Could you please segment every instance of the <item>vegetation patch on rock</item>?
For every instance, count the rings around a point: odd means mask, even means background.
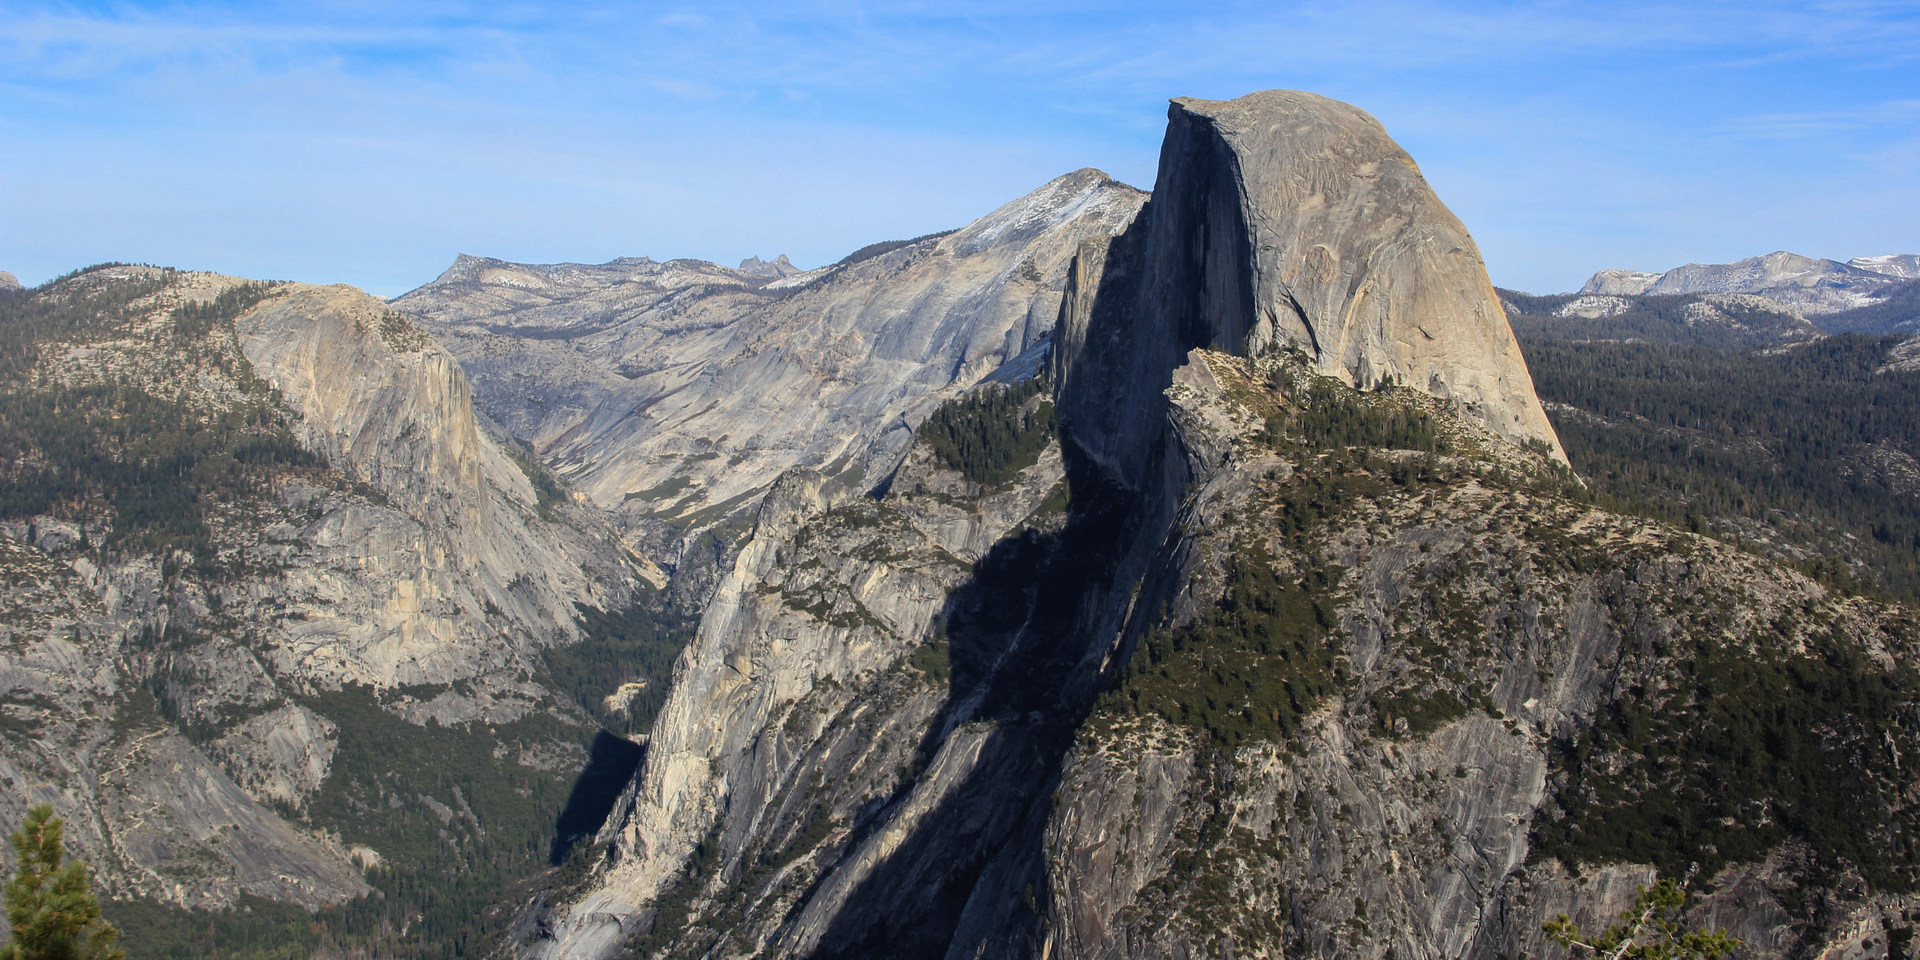
[[[918,437],[939,461],[977,484],[997,486],[1036,462],[1057,430],[1052,403],[1043,397],[1048,383],[1041,377],[1013,385],[989,384],[942,404],[919,428]]]

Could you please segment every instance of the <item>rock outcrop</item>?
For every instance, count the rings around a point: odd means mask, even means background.
[[[143,267],[107,267],[37,290],[26,307],[49,317],[22,346],[34,360],[0,375],[0,392],[25,415],[13,421],[0,557],[10,579],[0,620],[1,822],[15,822],[30,802],[53,802],[108,894],[176,907],[230,908],[245,894],[316,908],[369,894],[365,865],[418,871],[421,850],[471,857],[477,837],[523,829],[495,799],[522,787],[563,793],[574,769],[527,757],[579,753],[581,711],[544,686],[543,651],[582,638],[577,607],[625,608],[637,593],[636,571],[603,519],[583,504],[543,501],[528,475],[476,418],[460,366],[426,334],[378,300],[346,287],[277,286]],[[431,742],[468,777],[497,780],[485,791],[453,789],[407,756],[413,741]],[[44,505],[20,496],[22,478],[77,492]],[[395,833],[377,809],[420,829]],[[165,465],[148,473],[116,466],[127,461]],[[466,810],[467,823],[440,820],[439,811]]]
[[[1661,273],[1618,269],[1598,270],[1582,287],[1579,292],[1583,295],[1612,296],[1635,296],[1643,294],[1655,283],[1659,281]]]
[[[1504,437],[1558,447],[1478,252],[1466,230],[1435,196],[1412,160],[1371,116],[1351,106],[1306,93],[1267,90],[1231,101],[1174,100],[1153,199],[1126,235],[1082,249],[1054,343],[1063,410],[1099,457],[1124,474],[1136,474],[1144,436],[1126,425],[1151,425],[1159,388],[1187,350],[1201,348],[1253,354],[1284,347],[1305,351],[1318,369],[1364,389],[1395,382],[1448,399]],[[1078,368],[1082,355],[1132,364],[1128,369]],[[1129,351],[1091,350],[1090,339],[1130,339]]]
[[[737,269],[743,273],[754,276],[762,276],[774,279],[780,279],[804,272],[792,264],[785,254],[781,254],[772,261],[765,261],[756,256],[747,258],[740,263]]]
[[[1095,170],[1066,175],[958,230],[904,245],[879,244],[836,265],[789,275],[775,264],[736,270],[699,261],[626,259],[599,266],[528,266],[463,257],[439,279],[394,301],[449,345],[476,385],[478,408],[531,445],[596,503],[618,514],[635,546],[665,566],[679,561],[683,532],[752,505],[787,469],[818,470],[863,491],[884,481],[908,448],[914,426],[939,402],[1043,345],[1055,319],[1069,264],[1081,240],[1113,234],[1130,221],[1145,195]]]
[[[253,368],[298,415],[297,434],[335,469],[368,485],[386,498],[385,510],[346,510],[315,528],[290,581],[274,592],[282,613],[268,618],[290,642],[273,652],[278,670],[308,674],[327,684],[356,683],[376,688],[480,681],[526,673],[526,657],[546,644],[576,636],[574,603],[610,608],[622,605],[625,573],[617,547],[569,524],[543,521],[530,477],[480,428],[463,370],[436,341],[378,300],[348,287],[292,286],[235,321],[239,344]],[[457,707],[458,697],[446,699],[440,720],[511,719],[516,709],[505,704],[525,695],[510,684]],[[342,567],[362,571],[355,582],[304,583],[304,570]]]
[[[0,271],[0,291],[15,290],[23,289],[17,278],[9,272],[4,271]]]

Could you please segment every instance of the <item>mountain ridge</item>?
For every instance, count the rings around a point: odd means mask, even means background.
[[[1688,264],[1659,273],[1627,270],[1602,270],[1595,273],[1578,292],[1584,295],[1662,295],[1704,293],[1758,294],[1812,316],[1869,307],[1881,302],[1880,291],[1895,283],[1920,277],[1920,254],[1896,254],[1855,258],[1847,262],[1811,258],[1784,251],[1722,264]]]
[[[548,676],[551,650],[592,643],[579,608],[629,608],[645,591],[632,560],[597,516],[569,499],[551,500],[474,414],[461,368],[422,331],[377,299],[350,288],[271,284],[149,267],[105,266],[7,297],[0,399],[7,409],[0,528],[8,568],[41,586],[8,591],[0,651],[8,666],[4,707],[12,734],[0,741],[0,775],[16,786],[0,804],[13,817],[34,799],[53,802],[110,900],[106,910],[139,941],[201,909],[195,928],[235,927],[227,910],[278,901],[317,910],[343,946],[374,942],[390,911],[416,911],[430,930],[446,929],[449,905],[514,871],[514,842],[564,796],[586,716]],[[441,885],[438,907],[419,901],[408,885],[480,851],[490,830],[506,845]],[[460,781],[405,753],[430,745],[438,760],[458,761]]]
[[[1920,636],[1911,596],[1920,486],[1906,396],[1917,341],[1824,336],[1801,309],[1743,292],[1531,296],[1493,290],[1471,238],[1373,116],[1310,93],[1268,90],[1232,101],[1173,100],[1154,195],[1075,170],[955,231],[869,245],[815,271],[762,260],[521,264],[461,254],[436,280],[387,303],[354,290],[113,265],[0,298],[0,562],[11,582],[0,617],[0,815],[34,798],[55,802],[135,941],[165,957],[253,951],[272,922],[275,955],[517,958],[1323,956],[1351,960],[1559,956],[1540,928],[1558,912],[1604,926],[1657,877],[1694,877],[1684,922],[1728,927],[1751,960],[1896,960],[1920,915],[1920,791],[1901,763],[1920,749]],[[1728,402],[1722,370],[1771,386]]]
[[[523,439],[570,482],[618,518],[635,548],[669,569],[679,564],[690,532],[735,515],[793,466],[823,471],[863,490],[881,484],[905,454],[915,425],[940,401],[1035,348],[1050,330],[1072,251],[1084,236],[1118,230],[1145,198],[1140,192],[1091,169],[1066,174],[962,228],[869,256],[773,280],[695,261],[621,260],[602,267],[535,268],[474,259],[459,261],[441,279],[393,301],[447,343],[469,368],[483,412]]]
[[[1352,395],[1434,451],[1441,421],[1449,441],[1531,475],[1560,476],[1550,427],[1538,433],[1492,390],[1512,339],[1482,272],[1432,276],[1437,304],[1456,294],[1471,303],[1432,333],[1462,339],[1435,352],[1490,345],[1485,379],[1409,377],[1413,387],[1395,386],[1389,375],[1426,369],[1419,346],[1398,355],[1286,347],[1276,303],[1233,298],[1240,291],[1280,292],[1284,256],[1248,259],[1232,225],[1214,246],[1186,244],[1187,232],[1213,230],[1212,214],[1245,204],[1248,222],[1286,214],[1271,196],[1207,174],[1220,156],[1185,101],[1175,101],[1155,195],[1119,235],[1078,244],[1049,350],[1060,436],[998,493],[1020,504],[1044,504],[1061,489],[1066,510],[997,513],[997,541],[969,565],[931,563],[946,534],[934,505],[980,511],[982,490],[956,484],[934,458],[910,452],[893,484],[868,496],[809,469],[791,471],[769,496],[708,609],[637,777],[598,839],[606,851],[565,908],[539,907],[515,953],[552,960],[712,950],[724,941],[747,953],[780,956],[1045,955],[1068,917],[1051,909],[1067,876],[1049,851],[1053,811],[1075,798],[1054,794],[1086,733],[1081,724],[1149,631],[1205,607],[1218,581],[1192,546],[1221,508],[1303,468],[1264,445],[1303,427],[1217,402],[1244,389],[1239,364],[1263,363],[1261,376],[1293,376],[1328,409]],[[1381,229],[1333,252],[1364,278],[1375,257],[1394,282],[1417,287],[1430,268],[1393,251],[1397,210]],[[1291,94],[1248,99],[1282,128],[1294,110],[1337,127],[1366,143],[1381,135],[1350,107]],[[1331,345],[1341,328],[1316,305],[1292,314]],[[1478,265],[1462,237],[1436,241],[1440,259]],[[1417,177],[1394,200],[1439,206]],[[1365,393],[1349,385],[1348,355],[1375,365],[1358,370]],[[1309,430],[1332,429],[1341,415],[1329,412]],[[1192,563],[1209,571],[1189,586]]]

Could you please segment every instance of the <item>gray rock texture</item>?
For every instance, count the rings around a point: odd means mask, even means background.
[[[17,290],[22,288],[17,278],[9,272],[4,271],[0,271],[0,291],[9,290]]]
[[[788,274],[780,263],[732,269],[698,261],[617,260],[601,266],[529,266],[463,257],[436,281],[395,300],[451,348],[476,385],[478,408],[535,449],[596,503],[616,512],[635,547],[663,566],[679,563],[683,532],[748,506],[786,471],[801,466],[863,490],[882,482],[902,459],[916,424],[937,404],[1043,344],[1055,320],[1069,264],[1080,242],[1124,228],[1145,197],[1095,170],[1082,170],[1060,178],[957,231],[813,271]]]
[[[991,541],[1026,522],[1058,525],[1041,504],[1062,479],[1059,451],[1052,447],[1005,486],[980,488],[918,454],[909,458],[889,496],[878,502],[812,471],[794,471],[776,483],[758,508],[753,533],[717,592],[677,672],[673,691],[654,728],[647,761],[600,837],[610,851],[591,888],[520,951],[541,957],[600,957],[651,931],[668,943],[689,934],[659,901],[710,900],[734,918],[732,935],[801,952],[817,949],[828,933],[915,828],[984,767],[993,768],[993,724],[973,722],[979,703],[947,698],[952,659],[939,629],[976,559],[983,521]],[[931,731],[949,735],[936,749],[926,743]]]
[[[597,512],[582,504],[542,505],[527,475],[481,425],[459,365],[423,332],[379,301],[349,288],[286,286],[264,291],[258,306],[202,329],[187,328],[176,311],[249,289],[237,278],[119,266],[85,273],[34,295],[71,303],[128,301],[120,314],[81,315],[40,342],[32,380],[8,380],[7,391],[119,389],[190,421],[285,421],[312,465],[258,470],[204,496],[205,556],[114,542],[117,513],[84,503],[77,515],[23,517],[0,523],[0,562],[9,572],[0,619],[0,822],[15,823],[30,802],[51,801],[66,820],[75,855],[91,861],[106,892],[185,907],[230,908],[245,893],[317,908],[367,894],[362,868],[382,859],[338,820],[323,829],[308,816],[332,775],[349,736],[372,736],[365,716],[349,721],[318,706],[358,692],[389,735],[429,721],[486,736],[487,726],[562,712],[553,693],[534,683],[542,649],[579,638],[574,604],[619,608],[634,594],[637,570]],[[394,798],[423,817],[433,808],[418,797]],[[500,744],[505,770],[529,776]]]
[[[1661,274],[1651,272],[1615,269],[1597,271],[1583,286],[1579,292],[1585,295],[1618,296],[1635,296],[1645,294],[1652,285],[1660,280]]]
[[[609,608],[624,598],[620,553],[591,529],[542,520],[529,478],[480,427],[462,368],[431,338],[379,301],[349,287],[293,287],[235,321],[240,345],[253,367],[299,416],[301,439],[337,470],[361,481],[385,497],[384,509],[354,505],[323,516],[279,553],[292,567],[274,594],[272,658],[276,672],[299,673],[329,684],[352,682],[376,688],[482,680],[525,673],[529,652],[574,634],[574,602]],[[509,684],[454,707],[441,720],[509,719],[528,692]],[[354,579],[312,577],[307,571],[358,570]]]
[[[1297,91],[1266,91],[1230,101],[1174,100],[1153,199],[1128,234],[1109,243],[1095,240],[1080,253],[1055,341],[1063,410],[1088,437],[1111,438],[1123,447],[1089,451],[1117,465],[1143,456],[1146,435],[1124,424],[1150,424],[1163,379],[1189,349],[1202,347],[1250,354],[1286,346],[1306,352],[1318,369],[1364,389],[1395,381],[1448,399],[1504,437],[1558,447],[1477,249],[1465,229],[1435,196],[1412,160],[1370,115],[1345,104]],[[1130,369],[1077,369],[1067,361],[1081,355],[1128,363]],[[1131,339],[1131,351],[1095,351],[1084,345],[1098,337]]]

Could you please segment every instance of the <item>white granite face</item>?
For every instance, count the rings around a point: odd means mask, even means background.
[[[788,274],[775,263],[734,269],[700,261],[625,259],[601,265],[525,265],[463,257],[437,280],[394,301],[444,341],[468,370],[481,411],[527,441],[596,503],[616,512],[636,547],[663,565],[678,561],[677,530],[748,504],[790,468],[821,470],[863,490],[881,482],[901,461],[915,426],[933,407],[1043,343],[1054,322],[1069,263],[1082,240],[1124,229],[1146,196],[1091,169],[1064,176],[954,232],[908,245],[853,263]]]

